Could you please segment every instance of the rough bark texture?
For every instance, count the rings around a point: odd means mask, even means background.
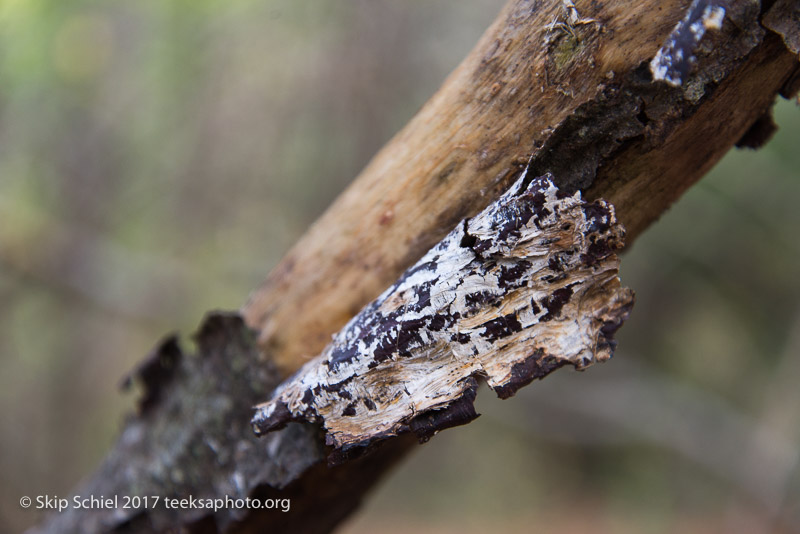
[[[322,351],[332,335],[464,219],[474,216],[505,191],[529,159],[531,176],[553,175],[557,187],[568,195],[580,189],[587,200],[607,199],[632,240],[752,128],[768,112],[776,94],[793,95],[798,88],[796,2],[759,3],[745,0],[712,3],[726,10],[718,31],[715,17],[700,39],[688,40],[693,60],[680,74],[680,86],[654,81],[649,66],[659,52],[669,56],[670,36],[691,7],[681,0],[629,2],[580,2],[511,0],[471,53],[407,127],[392,140],[281,263],[243,309],[244,322],[258,335],[258,351],[236,317],[214,318],[200,331],[198,357],[182,357],[169,343],[140,372],[149,385],[140,415],[131,421],[101,469],[79,490],[108,495],[153,491],[162,496],[210,495],[291,496],[293,512],[249,511],[244,513],[150,510],[126,513],[92,510],[56,514],[41,529],[49,532],[140,531],[167,525],[198,531],[253,532],[281,528],[295,532],[325,532],[356,506],[373,481],[405,450],[408,440],[396,437],[370,456],[330,469],[324,466],[320,432],[309,426],[291,425],[260,440],[250,434],[251,405],[269,398],[279,378],[272,361],[285,376]]]
[[[800,54],[800,4],[793,0],[777,0],[769,11],[763,18],[763,23],[765,27],[773,31],[782,37],[787,48],[794,54]]]
[[[423,441],[442,429],[472,421],[477,415],[472,405],[480,377],[502,398],[512,396],[519,388],[566,364],[579,369],[610,358],[615,344],[612,337],[633,304],[632,291],[621,288],[617,275],[619,261],[613,251],[622,247],[623,229],[617,224],[612,207],[603,202],[584,203],[579,194],[562,195],[548,177],[527,178],[524,172],[510,190],[476,217],[465,220],[386,291],[352,319],[325,350],[277,390],[272,401],[260,407],[253,421],[260,433],[283,427],[290,421],[323,422],[329,445],[336,447],[329,461],[334,464],[362,453],[371,443],[412,431]]]
[[[260,332],[260,346],[289,374],[325,347],[331,336],[464,218],[473,216],[505,190],[533,152],[532,174],[552,173],[560,189],[585,191],[587,200],[602,198],[615,205],[630,242],[727,151],[768,108],[799,62],[774,33],[766,33],[759,23],[760,5],[755,0],[725,1],[721,29],[706,31],[701,41],[691,48],[695,60],[680,87],[653,81],[649,66],[660,50],[669,47],[671,33],[688,12],[682,0],[629,2],[576,2],[577,16],[562,1],[510,1],[471,53],[410,123],[383,148],[356,180],[289,253],[242,310],[248,324]]]
[[[314,428],[297,425],[263,439],[254,437],[249,426],[251,407],[281,381],[275,365],[259,362],[253,334],[237,314],[210,314],[196,335],[198,355],[184,355],[173,336],[159,345],[129,380],[141,381],[144,389],[137,415],[129,420],[118,442],[96,473],[75,491],[79,496],[141,496],[180,497],[190,495],[202,499],[228,495],[234,498],[248,497],[262,485],[282,489],[323,456],[323,449]],[[207,510],[168,509],[162,504],[125,508],[121,502],[114,508],[87,511],[70,507],[53,517],[45,529],[50,532],[162,531],[171,526],[198,522],[208,515]],[[242,516],[243,511],[224,509],[214,517],[223,529]]]
[[[658,52],[650,64],[650,70],[654,81],[663,81],[678,88],[690,73],[692,67],[697,60],[696,53],[707,30],[720,30],[726,14],[726,9],[720,5],[724,2],[705,0],[693,0],[684,17],[675,27],[664,45]]]

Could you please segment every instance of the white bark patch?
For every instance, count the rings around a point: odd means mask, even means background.
[[[693,0],[685,16],[675,27],[664,44],[650,64],[650,68],[654,81],[664,81],[669,84],[676,87],[680,86],[688,75],[692,66],[696,62],[695,51],[707,30],[721,30],[726,11],[720,4],[721,0]]]
[[[472,405],[479,376],[502,398],[513,395],[517,389],[567,363],[579,369],[611,357],[615,343],[611,337],[627,316],[634,299],[631,291],[620,287],[616,250],[622,246],[624,231],[616,221],[612,205],[602,201],[587,204],[579,196],[560,193],[548,176],[527,180],[524,173],[509,191],[478,215],[463,222],[388,289],[347,324],[319,356],[309,362],[274,392],[272,400],[256,407],[253,425],[258,434],[282,427],[289,421],[321,422],[335,451],[329,460],[334,463],[363,451],[368,444],[411,430],[424,440],[443,428],[465,423],[477,417]]]

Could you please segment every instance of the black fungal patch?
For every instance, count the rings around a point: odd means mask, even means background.
[[[663,80],[674,86],[679,86],[687,79],[693,67],[697,60],[696,55],[701,40],[708,29],[707,18],[712,12],[725,4],[724,0],[693,0],[686,13],[685,17],[676,25],[651,65],[651,69],[656,79]]]
[[[586,266],[593,266],[608,256],[612,252],[612,248],[607,239],[598,239],[593,236],[586,253],[581,255],[581,259]]]
[[[593,203],[584,204],[583,209],[588,225],[588,231],[592,233],[606,233],[610,227],[611,215],[607,207],[595,202]]]
[[[510,313],[510,314],[497,318],[487,322],[482,325],[485,329],[484,338],[491,342],[495,341],[521,331],[523,327],[519,321],[515,313]]]
[[[560,256],[555,254],[549,258],[548,263],[548,267],[553,271],[560,273],[564,271],[564,264]]]
[[[542,322],[546,322],[551,320],[560,316],[562,308],[569,300],[573,293],[571,286],[567,286],[556,290],[549,296],[542,299],[541,303],[543,307],[547,312],[541,319]]]
[[[512,396],[522,387],[526,386],[535,379],[539,379],[544,377],[555,370],[569,363],[570,362],[549,355],[545,357],[543,349],[539,348],[530,356],[512,367],[509,378],[503,385],[493,388],[499,398],[506,399]]]
[[[465,219],[463,222],[463,236],[460,241],[459,246],[463,248],[467,248],[474,249],[474,248],[478,239],[474,236],[469,234],[468,227],[469,219]]]
[[[347,417],[351,417],[356,415],[357,414],[356,409],[356,402],[352,402],[346,406],[342,413],[343,416]]]
[[[608,296],[593,293],[586,311],[571,300],[583,300],[593,279],[584,268],[584,262],[609,262],[598,272],[606,282],[618,260],[607,255],[621,240],[621,232],[610,206],[602,201],[587,205],[576,195],[560,195],[548,176],[538,176],[525,185],[522,177],[497,201],[477,216],[462,223],[392,286],[351,320],[318,358],[316,373],[295,375],[275,399],[260,407],[256,419],[262,429],[293,419],[324,423],[327,443],[335,448],[328,460],[332,464],[364,454],[381,441],[411,431],[423,442],[440,430],[474,420],[475,374],[493,368],[491,378],[500,396],[511,396],[519,387],[565,364],[588,365],[584,351],[610,347],[610,337],[618,325],[572,321],[575,313],[595,313],[598,300],[614,295],[622,304],[628,293],[609,284]],[[564,327],[594,336],[591,347],[577,346],[552,357],[533,347],[534,325],[564,318]],[[534,353],[523,360],[519,350],[508,350],[511,337]],[[502,359],[498,368],[486,365],[484,350]],[[469,247],[474,254],[466,253],[461,247]],[[290,403],[294,414],[285,413]],[[534,295],[545,295],[538,303]],[[409,368],[406,358],[415,359]],[[596,357],[608,358],[607,351]]]
[[[479,291],[467,294],[464,297],[466,306],[472,311],[491,305],[497,298],[491,291],[487,290],[485,291]]]
[[[611,349],[612,354],[617,345],[617,341],[613,338],[617,331],[628,318],[633,306],[633,300],[622,308],[619,314],[615,315],[612,320],[604,322],[600,330],[600,337],[598,340],[598,347],[605,348]]]
[[[494,214],[493,225],[496,229],[496,238],[488,240],[479,240],[471,247],[477,254],[483,255],[496,246],[497,242],[512,243],[520,237],[523,228],[527,226],[530,220],[535,217],[534,222],[537,228],[541,229],[540,220],[551,214],[550,210],[545,206],[546,202],[545,192],[550,186],[549,176],[540,176],[533,179],[528,186],[527,190],[519,196],[519,202],[502,205]]]
[[[326,391],[336,393],[346,393],[343,388],[349,383],[353,380],[353,377],[348,377],[337,383],[323,385],[323,389]]]
[[[258,437],[269,432],[281,429],[285,427],[287,423],[296,420],[296,416],[290,411],[286,403],[282,401],[278,401],[268,419],[254,419],[252,423],[254,432]]]
[[[406,321],[399,323],[399,328],[395,350],[397,350],[402,354],[407,353],[409,348],[413,345],[421,345],[423,342],[420,332],[425,328],[426,318],[420,318]]]
[[[525,284],[526,281],[523,275],[530,269],[531,263],[525,260],[522,260],[515,263],[510,266],[504,265],[500,268],[500,273],[498,279],[498,283],[501,288],[506,289],[519,287]]]
[[[445,327],[448,322],[443,315],[434,315],[430,320],[428,324],[428,328],[432,331],[437,332],[435,331],[440,331]]]
[[[409,429],[415,433],[421,443],[427,442],[431,437],[441,430],[466,424],[476,419],[479,415],[474,408],[474,403],[478,386],[477,381],[470,377],[467,381],[467,386],[462,396],[452,402],[442,409],[428,411],[414,417],[408,424]]]
[[[346,345],[337,346],[329,358],[326,363],[332,371],[336,371],[340,365],[349,364],[358,354],[357,352],[352,346]]]
[[[451,341],[457,342],[461,344],[467,344],[471,342],[471,338],[470,335],[463,333],[459,332],[451,335]]]

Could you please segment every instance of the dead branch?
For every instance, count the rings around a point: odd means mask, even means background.
[[[472,404],[480,377],[502,398],[507,398],[523,386],[566,364],[579,369],[610,358],[615,344],[612,338],[633,304],[633,292],[619,287],[618,260],[613,251],[622,247],[622,228],[617,224],[612,207],[603,202],[583,203],[578,192],[569,197],[558,190],[549,177],[528,178],[524,172],[509,191],[475,217],[464,221],[407,272],[395,284],[353,318],[322,353],[276,391],[272,401],[260,407],[253,424],[260,433],[283,427],[290,421],[322,422],[327,434],[327,443],[335,448],[329,460],[334,464],[359,454],[372,443],[413,431],[423,442],[442,429],[469,422],[477,416]]]
[[[57,514],[41,528],[49,532],[163,530],[168,526],[194,531],[254,532],[272,528],[311,533],[328,531],[354,508],[373,483],[408,447],[402,437],[390,440],[377,453],[329,470],[321,461],[326,452],[314,427],[291,425],[258,441],[249,433],[250,406],[270,397],[279,379],[274,364],[286,375],[323,350],[330,337],[463,220],[472,218],[507,190],[529,160],[530,177],[553,175],[555,185],[565,196],[581,190],[586,200],[607,199],[632,240],[696,181],[768,111],[777,94],[793,95],[797,88],[796,27],[764,28],[759,20],[773,20],[772,9],[793,10],[791,3],[777,1],[774,6],[746,0],[694,0],[689,13],[722,6],[725,16],[699,17],[705,31],[699,39],[675,39],[685,17],[684,2],[568,2],[511,0],[471,53],[407,127],[392,140],[280,264],[242,310],[246,323],[258,334],[258,348],[237,318],[213,318],[200,330],[198,357],[165,357],[164,348],[141,370],[149,391],[142,413],[131,421],[101,469],[84,484],[81,491],[134,494],[150,490],[162,495],[243,495],[292,499],[292,514],[261,509],[241,512],[141,510],[135,514],[96,510]],[[675,65],[674,85],[655,81],[649,65],[662,49],[661,57],[692,57],[687,65]],[[747,144],[759,144],[757,134]]]

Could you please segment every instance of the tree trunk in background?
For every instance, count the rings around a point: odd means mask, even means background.
[[[334,333],[459,223],[498,199],[528,162],[531,176],[551,173],[557,186],[568,192],[581,191],[588,201],[602,198],[614,205],[630,242],[737,143],[757,147],[770,133],[769,110],[777,95],[792,96],[798,87],[798,28],[791,24],[794,2],[714,1],[607,3],[511,0],[474,49],[412,121],[389,142],[252,295],[240,317],[216,314],[208,318],[197,335],[199,356],[186,358],[171,341],[163,342],[137,373],[147,388],[138,417],[132,419],[102,467],[79,488],[78,494],[292,498],[291,512],[224,509],[212,515],[206,510],[67,510],[41,526],[44,531],[132,531],[182,526],[197,531],[253,532],[281,528],[294,532],[327,532],[357,506],[374,481],[409,448],[410,440],[397,437],[370,456],[329,469],[322,461],[326,452],[316,428],[294,425],[259,439],[250,431],[251,406],[267,400],[279,382],[324,348]]]

